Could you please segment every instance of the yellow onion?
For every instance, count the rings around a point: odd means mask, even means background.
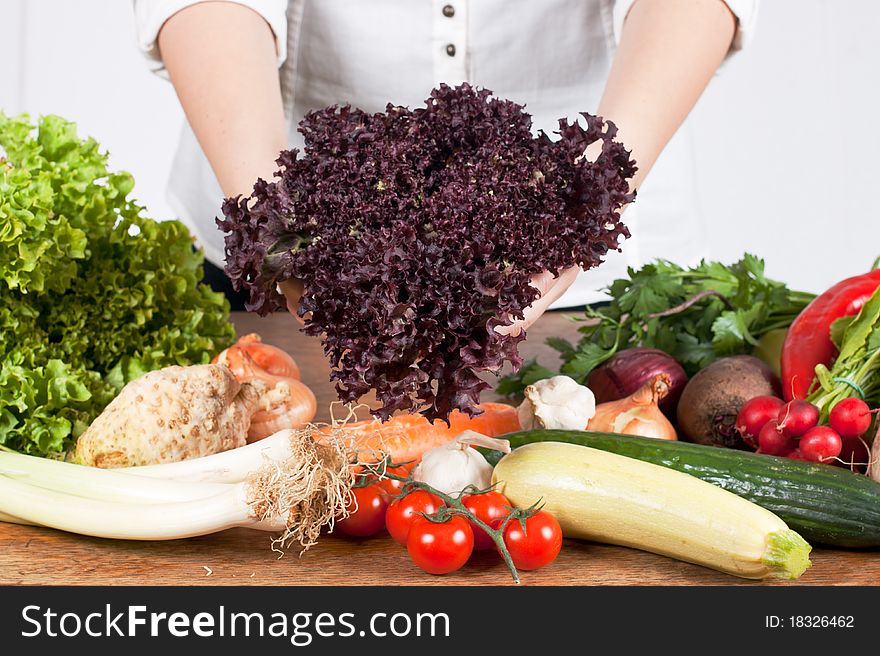
[[[659,408],[659,402],[669,393],[671,382],[670,376],[666,374],[656,374],[631,395],[622,399],[600,404],[596,408],[596,412],[586,428],[592,431],[633,435],[670,440],[677,440],[675,429]]]

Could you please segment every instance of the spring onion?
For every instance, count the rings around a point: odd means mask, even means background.
[[[293,445],[298,431],[288,429],[280,431],[269,437],[235,449],[197,458],[170,463],[125,468],[117,470],[142,477],[191,482],[236,483],[244,481],[254,472],[269,462],[284,462],[294,455]]]
[[[223,483],[152,479],[118,470],[104,470],[17,454],[0,453],[0,513],[17,520],[96,537],[139,540],[169,540],[207,534],[233,527],[245,527],[282,533],[273,543],[285,547],[296,541],[305,549],[315,543],[323,526],[345,516],[355,475],[346,443],[332,432],[323,434],[320,442],[315,439],[313,427],[294,431],[284,431],[274,438],[277,456],[269,459],[263,450],[241,448],[234,453],[245,452],[240,464],[230,452],[221,469],[209,463],[203,471],[247,473],[241,481]],[[287,442],[286,455],[278,456],[283,440]]]

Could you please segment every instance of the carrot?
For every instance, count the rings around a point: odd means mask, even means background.
[[[378,420],[369,420],[345,424],[344,429],[351,446],[359,451],[359,459],[367,459],[380,453],[386,453],[396,462],[418,460],[426,450],[445,444],[465,430],[472,430],[491,437],[520,430],[516,409],[510,405],[499,403],[485,403],[477,406],[483,413],[472,418],[456,410],[449,415],[449,425],[438,419],[432,425],[424,416],[415,414],[398,415],[383,423]],[[262,342],[258,334],[253,333],[239,338],[238,342],[218,355],[214,360],[229,367],[240,382],[258,379],[273,387],[279,380],[288,381],[291,389],[291,398],[259,413],[252,421],[248,442],[260,440],[284,428],[299,428],[313,418],[316,410],[314,397],[305,386],[289,379],[300,379],[299,369],[291,357],[281,349]]]
[[[379,454],[385,454],[394,462],[406,462],[420,459],[423,453],[430,449],[447,443],[465,430],[472,430],[492,437],[519,430],[520,426],[516,410],[513,406],[500,403],[485,403],[477,406],[483,413],[472,418],[456,410],[450,414],[448,425],[440,419],[431,423],[422,415],[411,414],[395,416],[383,423],[378,420],[368,420],[345,424],[342,428],[346,441],[358,452],[358,459],[364,462],[376,459]],[[329,428],[321,428],[322,432],[329,432]]]

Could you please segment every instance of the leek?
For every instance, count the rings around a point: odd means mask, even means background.
[[[267,438],[235,449],[197,458],[162,464],[124,468],[116,470],[143,477],[190,482],[237,483],[246,480],[255,471],[272,462],[282,462],[293,457],[300,431],[288,429],[278,432]]]
[[[207,534],[238,526],[282,533],[274,542],[284,547],[295,541],[305,549],[315,543],[323,527],[347,515],[356,470],[350,466],[351,454],[339,436],[323,434],[321,442],[315,441],[312,428],[283,432],[266,447],[259,444],[200,459],[208,463],[189,465],[191,478],[209,477],[243,479],[233,483],[165,480],[136,475],[125,470],[105,470],[18,454],[0,453],[0,519],[30,523],[96,537],[138,540],[168,540]]]
[[[43,488],[82,497],[139,503],[156,503],[198,499],[214,496],[224,491],[228,486],[218,483],[200,483],[165,481],[158,485],[153,481],[116,470],[103,469],[18,454],[0,452],[0,475],[25,483],[31,483]]]

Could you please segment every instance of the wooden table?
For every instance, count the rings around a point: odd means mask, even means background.
[[[188,585],[445,585],[449,584],[504,585],[512,581],[496,554],[478,552],[462,570],[442,578],[424,574],[411,563],[405,550],[386,536],[357,540],[327,536],[300,558],[292,553],[280,559],[270,549],[267,534],[241,528],[209,536],[170,542],[125,542],[84,537],[43,528],[0,524],[0,584],[127,585],[181,584]],[[782,581],[755,582],[745,581],[698,566],[631,549],[567,540],[558,559],[548,568],[523,574],[523,583],[539,585],[786,585]],[[262,319],[253,315],[237,314],[233,320],[240,334],[257,331],[265,340],[290,350],[300,365],[304,381],[314,390],[324,414],[317,419],[327,420],[326,410],[335,397],[327,377],[329,369],[317,341],[303,336],[291,316],[280,314]],[[857,552],[816,548],[813,553],[813,566],[798,582],[809,585],[851,585],[880,584],[880,558],[877,550]],[[555,354],[543,344],[545,335],[575,337],[577,325],[562,314],[549,313],[534,326],[520,351],[528,358],[537,356],[550,367],[556,363]]]

